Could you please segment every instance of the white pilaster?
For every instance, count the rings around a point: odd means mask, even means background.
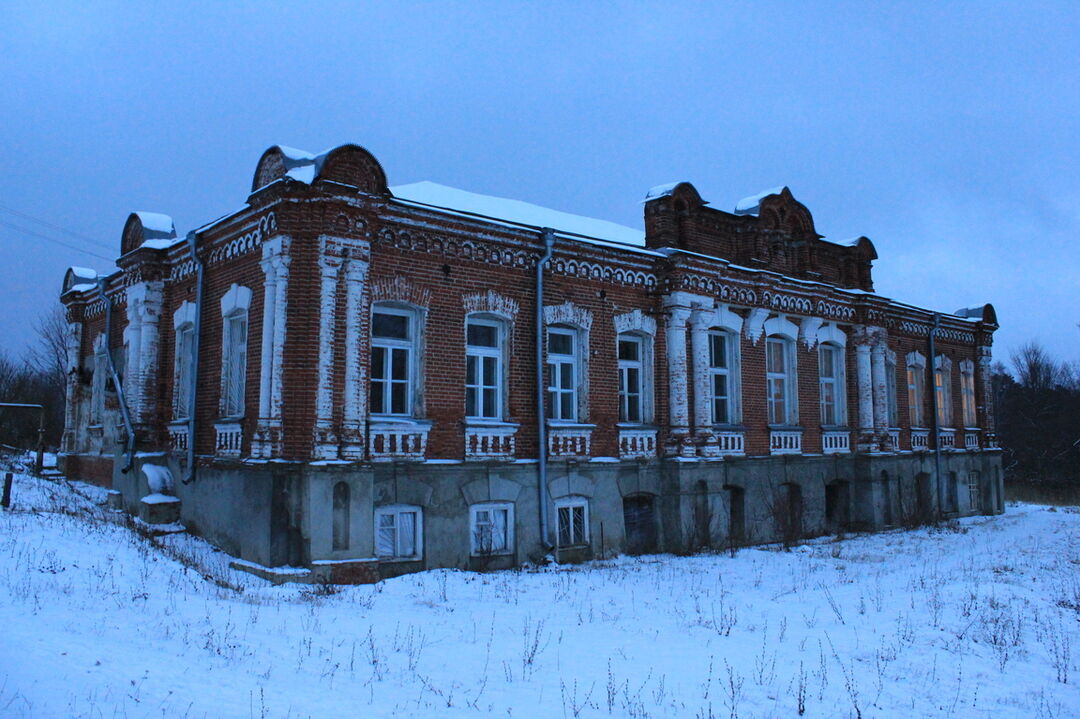
[[[261,267],[264,272],[264,303],[260,366],[260,394],[259,417],[252,443],[251,455],[256,458],[270,458],[281,453],[282,368],[286,331],[287,293],[290,258],[288,253],[290,241],[286,236],[276,236],[264,243]]]
[[[856,342],[856,369],[858,408],[858,422],[860,450],[867,451],[871,449],[874,422],[871,353],[871,348],[865,335],[861,333]]]
[[[690,309],[686,307],[669,307],[666,328],[665,327],[669,380],[669,394],[668,399],[671,440],[670,453],[685,456],[693,456],[693,447],[689,440],[688,373],[686,344],[687,322],[690,315]]]
[[[873,424],[875,432],[879,439],[888,437],[888,399],[886,383],[887,379],[885,359],[886,347],[884,330],[880,328],[875,328],[871,350],[872,397],[873,411]]]
[[[346,295],[345,380],[343,408],[343,422],[341,432],[341,455],[343,459],[362,459],[365,445],[363,428],[367,412],[367,366],[364,360],[367,354],[364,332],[364,310],[367,305],[366,298],[368,262],[351,256],[346,262],[345,271]]]
[[[340,258],[326,255],[324,242],[323,253],[320,258],[320,270],[321,278],[319,320],[319,351],[317,368],[316,411],[314,434],[313,456],[317,459],[336,459],[338,454],[337,438],[333,430],[333,358],[335,345],[337,292],[341,263]]]

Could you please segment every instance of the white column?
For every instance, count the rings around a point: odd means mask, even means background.
[[[259,408],[258,413],[259,423],[270,418],[270,390],[272,379],[273,364],[272,360],[273,348],[273,335],[276,301],[277,278],[275,266],[273,260],[267,258],[262,260],[261,265],[264,275],[262,329],[260,363]]]
[[[138,361],[140,369],[137,391],[140,397],[139,408],[136,422],[146,425],[153,425],[157,408],[157,383],[159,364],[160,332],[159,326],[163,301],[163,282],[147,283],[147,288],[141,309],[141,329],[139,338]]]
[[[709,373],[710,357],[709,326],[714,311],[710,308],[694,308],[691,323],[691,367],[694,391],[694,405],[693,409],[695,436],[699,453],[703,456],[718,456],[719,452],[713,432],[712,421],[710,380]]]
[[[264,301],[260,364],[260,385],[259,416],[252,443],[251,457],[267,459],[281,453],[281,440],[282,365],[286,328],[288,269],[291,258],[288,254],[289,242],[287,237],[277,236],[263,244],[263,255],[261,266],[264,273]]]
[[[873,422],[873,399],[871,357],[871,349],[864,334],[858,338],[855,348],[856,352],[856,368],[858,411],[859,449],[863,451],[868,451],[872,449]]]
[[[275,422],[280,423],[282,406],[283,371],[283,359],[286,334],[287,306],[287,291],[291,258],[287,255],[282,255],[277,258],[276,267],[277,288],[275,294],[275,308],[272,363],[270,416]]]
[[[349,258],[345,268],[346,297],[345,362],[345,380],[343,408],[343,423],[341,433],[341,455],[343,459],[362,459],[365,445],[363,432],[367,411],[367,366],[364,360],[367,355],[363,332],[366,301],[366,281],[369,263],[356,258]]]
[[[886,382],[885,345],[885,338],[883,329],[874,334],[874,343],[871,349],[872,388],[873,418],[873,424],[875,432],[879,437],[887,437],[888,423],[888,402]]]
[[[668,401],[669,409],[670,453],[685,456],[693,456],[693,447],[689,441],[688,382],[688,370],[686,348],[686,324],[691,311],[684,307],[670,307],[665,331],[666,338],[669,380],[669,392]]]
[[[340,258],[323,254],[320,259],[321,283],[319,317],[319,350],[317,370],[316,411],[314,434],[313,456],[317,459],[336,459],[338,451],[337,438],[333,430],[333,358],[335,345],[337,292],[341,262]]]

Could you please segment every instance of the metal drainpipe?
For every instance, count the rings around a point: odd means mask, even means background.
[[[182,480],[185,485],[194,481],[196,475],[195,456],[195,451],[197,423],[196,419],[200,340],[201,332],[201,315],[204,285],[204,274],[205,266],[198,256],[197,251],[197,235],[192,230],[186,237],[196,270],[196,282],[195,313],[193,325],[192,358],[188,403],[188,444],[187,453],[188,473]]]
[[[928,338],[929,345],[928,350],[930,355],[928,364],[929,372],[929,385],[931,397],[931,424],[934,443],[935,475],[939,496],[939,512],[944,513],[944,489],[941,481],[940,426],[939,428],[935,376],[935,335],[939,326],[940,318],[939,314],[933,314],[932,323]]]
[[[555,242],[554,231],[550,228],[542,228],[541,237],[544,243],[544,253],[538,261],[536,272],[536,369],[537,393],[536,397],[538,433],[538,491],[539,519],[541,542],[545,548],[552,548],[548,538],[547,474],[546,451],[547,427],[546,429],[544,366],[544,326],[543,315],[544,269],[552,255]]]
[[[102,277],[98,282],[99,292],[105,303],[105,345],[107,361],[117,394],[122,417],[127,435],[127,462],[121,470],[121,474],[126,474],[134,467],[134,454],[135,436],[128,409],[122,384],[119,377],[112,354],[111,342],[112,316],[112,303],[106,294],[106,280]]]

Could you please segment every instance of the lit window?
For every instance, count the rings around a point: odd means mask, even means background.
[[[385,307],[376,309],[372,318],[370,407],[373,414],[408,416],[412,415],[416,324],[414,315],[411,311]]]
[[[393,506],[375,508],[375,534],[376,554],[381,559],[405,559],[412,560],[421,558],[423,533],[422,528],[422,508],[413,506]]]
[[[733,422],[731,367],[733,347],[734,343],[730,334],[723,332],[710,332],[709,337],[709,388],[711,407],[711,416],[713,424],[728,424]]]
[[[465,383],[466,403],[466,416],[470,418],[500,419],[502,415],[503,396],[502,344],[502,325],[498,321],[473,318],[466,323],[466,379]]]
[[[629,423],[641,423],[643,419],[643,356],[644,344],[641,337],[625,333],[618,336],[619,405],[619,421]]]
[[[246,310],[225,318],[223,345],[223,391],[222,414],[226,417],[242,417],[244,413],[244,402],[247,360],[247,331],[248,323]]]
[[[588,505],[587,500],[580,498],[573,498],[556,502],[557,516],[558,544],[562,546],[584,545],[588,543]]]
[[[471,553],[475,556],[510,553],[513,545],[513,504],[483,504],[473,505],[470,509],[470,527]]]
[[[188,323],[180,326],[176,331],[175,357],[174,408],[174,419],[189,419],[191,397],[191,388],[193,364],[194,338],[194,329],[192,324]]]
[[[819,348],[819,376],[821,423],[826,426],[838,426],[846,423],[844,385],[843,349],[835,344],[822,344]]]
[[[961,395],[963,420],[965,427],[975,427],[977,422],[975,396],[974,369],[973,363],[968,359],[960,364]]]
[[[548,329],[549,398],[551,403],[551,419],[565,421],[578,421],[579,343],[578,333],[571,328],[555,326]]]
[[[791,425],[796,423],[796,416],[794,398],[793,343],[790,339],[782,337],[768,337],[766,343],[766,363],[768,420],[771,425]]]

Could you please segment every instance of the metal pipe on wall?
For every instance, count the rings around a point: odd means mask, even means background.
[[[204,278],[205,266],[198,256],[197,249],[197,234],[192,231],[186,237],[196,271],[196,284],[195,307],[193,325],[192,356],[188,402],[188,442],[187,455],[188,471],[182,480],[185,485],[193,481],[196,475],[195,452],[197,421],[196,413],[201,329],[201,318],[204,287]]]
[[[541,237],[544,243],[544,253],[539,260],[536,269],[536,389],[538,452],[538,491],[540,538],[543,545],[547,548],[551,547],[548,537],[547,469],[546,457],[547,451],[547,435],[545,405],[546,389],[544,379],[544,319],[543,315],[544,269],[552,255],[555,242],[554,231],[550,228],[542,228]]]
[[[106,294],[106,278],[100,278],[98,285],[100,294],[105,304],[105,352],[110,373],[115,386],[122,418],[127,436],[127,462],[121,470],[121,474],[126,474],[133,468],[135,437],[133,426],[131,421],[121,380],[116,369],[111,347],[112,311],[112,301]]]

